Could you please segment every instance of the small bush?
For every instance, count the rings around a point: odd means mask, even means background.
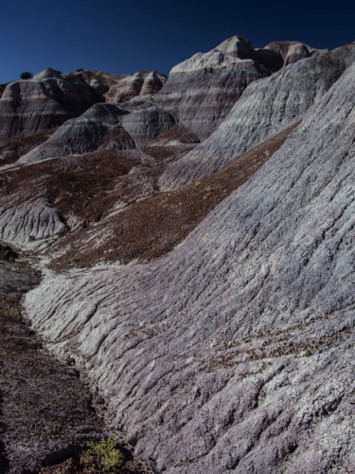
[[[24,80],[30,79],[34,76],[33,75],[32,73],[25,71],[27,72],[22,72],[20,76],[20,78]]]
[[[22,322],[22,315],[19,307],[18,307],[14,304],[12,304],[3,299],[0,299],[0,312],[2,315],[4,317],[18,323]]]
[[[91,442],[86,443],[88,447],[83,453],[80,459],[80,463],[84,468],[84,472],[88,473],[103,472],[107,472],[112,469],[120,467],[123,463],[124,457],[121,451],[116,446],[116,440],[108,438],[104,439],[97,443]]]

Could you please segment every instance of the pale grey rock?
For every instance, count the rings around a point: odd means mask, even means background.
[[[253,81],[270,75],[269,71],[258,63],[252,60],[242,60],[227,53],[214,50],[207,53],[198,53],[186,61],[174,67],[171,71],[167,81],[159,93],[153,97],[152,102],[172,114],[177,120],[180,125],[187,128],[201,140],[209,136],[226,116],[234,104],[239,98],[246,87]]]
[[[101,94],[105,94],[109,89],[109,85],[104,82],[96,78],[92,78],[89,83],[90,87],[91,87],[97,91]]]
[[[9,137],[17,135],[27,135],[49,129],[60,125],[68,119],[78,116],[95,103],[104,101],[103,97],[98,91],[91,87],[84,81],[77,77],[63,78],[58,72],[48,68],[29,80],[13,82],[7,85],[0,99],[0,142]]]
[[[157,107],[152,107],[135,111],[122,117],[122,125],[123,127],[133,139],[137,147],[141,147],[147,145],[152,140],[171,129],[176,123],[174,117],[165,111]]]
[[[269,77],[249,85],[235,105],[228,116],[211,136],[179,161],[169,164],[159,183],[162,190],[174,189],[194,180],[218,170],[229,163],[238,156],[294,123],[302,119],[307,110],[321,99],[327,91],[355,58],[355,44],[339,48],[329,53],[317,56],[292,64]]]
[[[63,77],[59,71],[55,70],[52,68],[46,68],[46,69],[40,72],[33,76],[32,80],[41,82],[42,81],[50,79],[62,79]]]
[[[198,53],[170,70],[167,82],[155,96],[136,97],[124,106],[133,109],[139,107],[144,107],[156,105],[169,112],[173,115],[181,126],[185,127],[198,136],[199,140],[205,140],[218,126],[222,122],[248,85],[256,80],[264,78],[281,68],[284,63],[284,59],[279,50],[270,47],[262,49],[254,49],[251,42],[244,38],[236,35],[226,40],[212,50],[206,53]],[[294,62],[303,56],[297,51],[303,44],[288,42],[290,52],[293,47],[292,60],[287,58],[287,63]],[[304,45],[307,51],[307,57],[318,52],[314,48]]]
[[[111,104],[96,104],[79,117],[66,121],[49,139],[20,158],[19,162],[26,163],[52,158],[63,157],[75,154],[81,154],[91,152],[108,142],[110,148],[125,149],[130,149],[135,148],[135,143],[131,137],[120,125],[123,116],[129,112]],[[112,140],[108,140],[108,136],[112,136]]]
[[[274,72],[278,70],[283,66],[294,63],[298,61],[326,51],[327,50],[319,50],[301,42],[293,41],[289,41],[273,42],[267,45],[263,48],[258,48],[254,49],[252,43],[241,36],[236,35],[226,40],[216,47],[217,50],[225,52],[233,56],[243,59],[253,59],[259,62],[264,66]]]
[[[302,59],[308,58],[314,54],[317,50],[306,44],[301,42],[293,41],[284,41],[282,42],[273,42],[267,45],[266,45],[264,49],[273,51],[281,56],[283,60],[285,66],[296,62]]]
[[[124,431],[126,438],[135,444],[135,453],[155,462],[156,471],[169,474],[236,473],[240,474],[309,473],[348,473],[354,468],[353,403],[354,313],[354,184],[355,67],[351,66],[307,112],[302,123],[272,158],[245,184],[219,205],[184,242],[166,257],[148,265],[112,266],[46,278],[40,286],[26,296],[26,309],[34,325],[47,340],[52,350],[64,357],[72,354],[108,402],[107,423]]]
[[[252,59],[257,61],[272,72],[279,70],[284,65],[283,58],[279,52],[279,51],[264,48],[254,49],[252,43],[241,36],[235,35],[221,43],[215,48],[219,51],[225,52],[235,57],[242,59]]]
[[[167,76],[157,71],[141,71],[131,75],[126,75],[120,76],[104,73],[103,76],[106,80],[109,86],[109,90],[105,93],[106,101],[113,104],[122,103],[128,101],[135,97],[156,94],[162,87],[166,81]]]
[[[45,239],[56,236],[66,231],[67,229],[62,217],[58,211],[47,203],[43,198],[28,199],[28,201],[21,204],[17,203],[12,203],[10,199],[2,198],[0,205],[0,239],[4,241],[11,242],[17,244],[23,248],[31,249],[36,245],[36,241]]]

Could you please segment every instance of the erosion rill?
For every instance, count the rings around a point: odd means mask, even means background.
[[[173,68],[168,77],[154,71],[119,76],[85,71],[62,76],[50,68],[29,81],[7,84],[0,99],[1,151],[0,239],[15,246],[42,271],[42,280],[26,263],[6,262],[2,264],[1,324],[5,340],[0,349],[2,378],[9,388],[1,388],[2,445],[3,470],[14,474],[34,471],[85,438],[106,433],[119,436],[145,464],[126,465],[133,473],[149,470],[171,474],[228,473],[349,473],[355,470],[354,420],[354,210],[355,43],[328,52],[297,42],[274,42],[258,50],[246,39],[235,35],[207,53],[199,53]],[[104,428],[88,408],[90,397],[79,387],[80,379],[88,382],[95,399],[101,400]],[[19,293],[24,295],[23,308],[32,328],[10,319],[19,316]],[[13,427],[22,416],[27,419],[23,429]],[[54,356],[63,362],[75,360],[75,366],[55,363]],[[51,87],[51,98],[36,92]],[[25,383],[24,370],[35,378]],[[20,96],[24,107],[14,107]]]

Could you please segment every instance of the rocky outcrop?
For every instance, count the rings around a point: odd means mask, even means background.
[[[223,119],[247,86],[253,81],[270,75],[269,71],[258,63],[252,60],[242,60],[226,53],[213,50],[208,53],[198,53],[191,58],[173,68],[166,83],[158,94],[154,98],[154,103],[174,116],[180,125],[187,128],[201,140],[209,136]]]
[[[107,102],[116,104],[126,102],[137,96],[143,96],[155,94],[161,89],[167,80],[167,76],[156,71],[141,71],[131,75],[120,76],[104,73],[103,76],[109,85],[109,89],[105,96]]]
[[[35,326],[59,355],[74,354],[109,403],[106,422],[124,429],[125,435],[135,446],[136,453],[154,462],[157,471],[170,474],[243,473],[350,472],[353,466],[352,379],[354,310],[353,231],[355,225],[353,193],[355,156],[353,133],[355,123],[354,106],[355,69],[352,65],[306,112],[302,123],[288,138],[280,149],[248,182],[220,204],[184,242],[166,257],[148,265],[118,266],[88,270],[80,274],[49,277],[26,298],[26,308]],[[302,61],[286,69],[303,65]]]
[[[266,49],[272,51],[277,54],[281,56],[283,60],[283,64],[286,66],[288,65],[309,57],[316,53],[319,53],[319,51],[302,42],[290,41],[284,41],[282,42],[273,42],[264,47]],[[325,52],[324,50],[321,52]]]
[[[157,107],[150,107],[150,108],[138,110],[122,117],[122,126],[129,134],[133,139],[137,147],[141,147],[147,145],[152,140],[171,129],[176,123],[173,116]]]
[[[317,51],[301,43],[287,43],[290,52],[286,51],[286,43],[282,43],[288,56],[285,60],[279,49],[272,45],[262,49],[254,49],[251,42],[240,36],[233,36],[225,41],[209,52],[197,54],[172,69],[166,82],[158,94],[153,97],[137,97],[124,106],[129,108],[140,107],[146,107],[154,104],[171,113],[180,125],[187,128],[201,140],[206,139],[217,127],[223,120],[249,84],[278,70],[284,65],[302,58],[310,56]],[[307,53],[305,57],[298,52],[302,45]]]
[[[58,129],[49,139],[20,158],[19,162],[26,163],[52,158],[88,153],[100,148],[107,149],[126,150],[147,145],[151,141],[174,126],[176,121],[170,114],[155,107],[129,112],[112,104],[96,104],[81,116],[75,119],[69,120]]]
[[[271,49],[254,49],[252,43],[239,35],[236,35],[224,41],[216,47],[216,50],[224,52],[241,59],[252,59],[257,61],[269,70],[273,72],[279,70],[283,65],[283,60],[278,51],[274,51]]]
[[[2,199],[0,211],[0,239],[6,241],[16,243],[26,249],[36,248],[37,244],[36,241],[52,237],[65,232],[67,228],[60,213],[54,208],[48,204],[45,199],[41,198],[30,199],[30,196],[26,202],[20,203]]]
[[[78,118],[69,120],[58,129],[49,139],[20,158],[19,162],[26,163],[57,157],[63,157],[75,154],[84,154],[95,150],[104,145],[110,148],[123,149],[131,149],[135,147],[135,144],[131,137],[120,125],[123,117],[128,111],[109,104],[96,104]]]
[[[274,72],[278,70],[283,66],[294,63],[302,59],[325,52],[327,50],[318,50],[304,43],[295,41],[273,42],[267,45],[263,48],[258,48],[254,49],[251,42],[240,36],[236,35],[226,40],[216,47],[216,50],[226,52],[231,55],[243,59],[253,59],[259,62],[268,69]]]
[[[211,136],[192,151],[180,160],[168,166],[160,181],[161,190],[166,190],[175,188],[218,170],[249,149],[301,119],[312,104],[317,103],[355,58],[355,45],[350,45],[292,64],[269,77],[249,85],[228,116]]]
[[[28,80],[14,82],[7,85],[0,99],[0,142],[6,138],[17,135],[27,135],[46,130],[60,125],[68,119],[78,116],[95,103],[104,101],[103,96],[84,81],[77,77],[64,78],[58,72],[49,68]]]

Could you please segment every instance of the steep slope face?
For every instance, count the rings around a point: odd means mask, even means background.
[[[165,258],[148,265],[103,268],[49,278],[27,296],[26,307],[33,322],[57,353],[74,353],[108,401],[107,423],[124,430],[128,439],[136,444],[136,452],[156,462],[157,471],[173,474],[228,473],[296,473],[350,472],[353,466],[354,440],[351,426],[353,381],[352,369],[354,326],[354,197],[353,189],[355,157],[353,134],[355,119],[354,99],[355,69],[352,65],[308,113],[303,122],[278,151],[246,184],[220,204],[183,243]]]
[[[310,106],[320,100],[325,93],[355,59],[355,43],[321,55],[304,60],[291,65],[263,80],[250,84],[233,108],[228,116],[211,136],[179,161],[168,166],[159,183],[162,190],[174,189],[217,170],[229,163],[234,158],[295,122],[301,119]]]
[[[32,133],[46,130],[58,126],[68,119],[79,115],[95,103],[105,101],[100,93],[78,77],[64,78],[55,70],[48,68],[29,80],[13,82],[7,85],[0,99],[0,144],[5,138],[17,135],[28,135]]]
[[[122,117],[129,112],[113,105],[105,104],[96,104],[79,117],[65,122],[48,140],[20,158],[20,163],[27,163],[57,157],[63,157],[75,154],[82,154],[94,151],[104,144],[112,148],[123,149],[130,149],[135,148],[135,143],[131,137],[120,125]]]

